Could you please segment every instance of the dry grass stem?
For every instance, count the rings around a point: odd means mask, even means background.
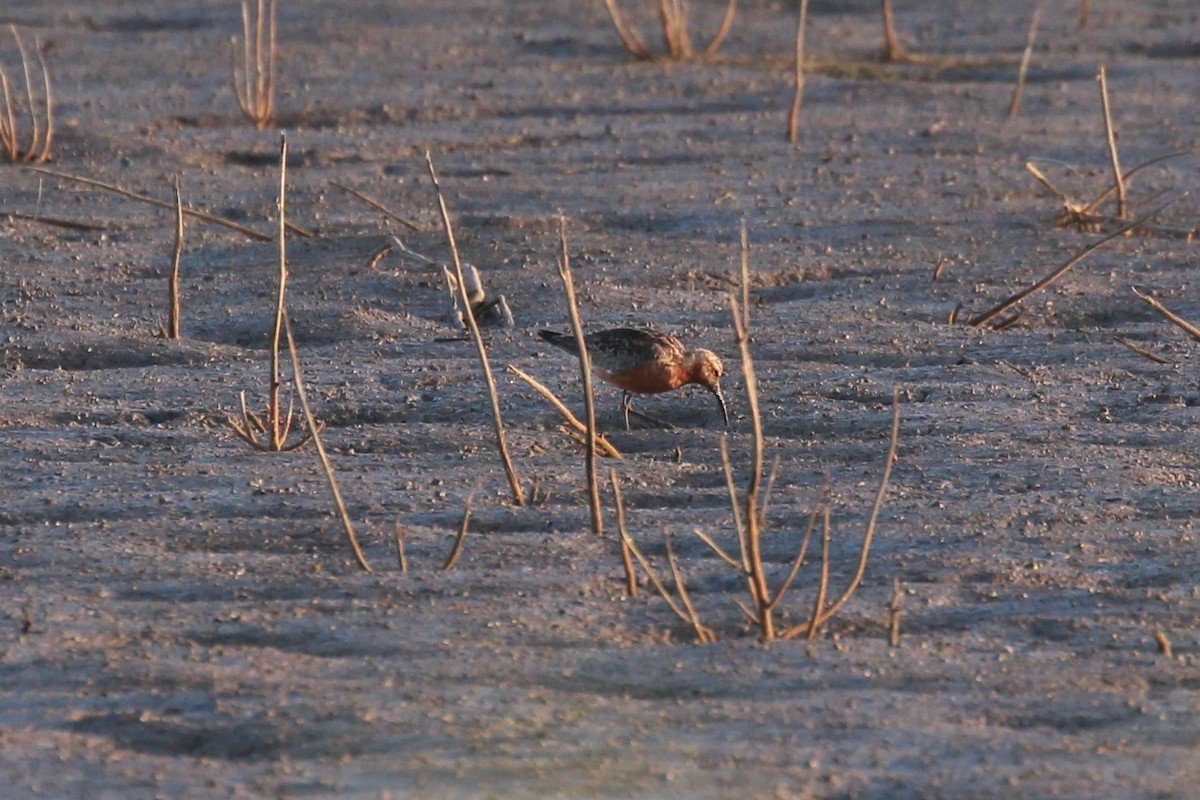
[[[421,232],[423,229],[415,223],[393,212],[376,199],[357,190],[334,181],[330,181],[331,185],[355,197],[381,213],[388,218],[404,226],[414,232]]]
[[[1112,167],[1114,183],[1117,195],[1117,218],[1126,220],[1128,212],[1125,186],[1123,176],[1121,171],[1115,133],[1113,126],[1109,100],[1105,65],[1101,64],[1098,70],[1097,79],[1099,83],[1107,146]]]
[[[475,487],[468,496],[465,502],[461,522],[455,539],[451,549],[442,567],[442,571],[447,571],[453,568],[460,558],[473,510],[472,503],[478,487]]]
[[[559,234],[560,250],[557,261],[559,275],[563,285],[573,334],[577,345],[586,420],[585,463],[587,485],[593,532],[598,535],[603,534],[603,520],[596,469],[596,423],[590,359],[588,352],[573,282],[566,237],[566,218],[559,214]]]
[[[728,436],[724,433],[720,440],[720,451],[732,516],[737,536],[742,563],[742,568],[746,575],[750,575],[749,556],[746,535],[746,528],[743,517],[732,470],[732,465],[728,447]]]
[[[408,562],[406,554],[405,537],[403,527],[398,520],[394,526],[394,539],[397,556],[398,567],[401,572],[408,572]]]
[[[1028,69],[1031,59],[1036,38],[1041,14],[1040,6],[1033,11],[1028,31],[1026,45],[1021,60],[1015,85],[1008,112],[1008,118],[1017,117],[1020,109],[1021,99]]]
[[[359,565],[366,572],[372,572],[358,541],[332,465],[319,434],[324,426],[317,422],[308,403],[302,376],[298,354],[290,324],[285,313],[284,319],[287,341],[293,369],[293,380],[308,429],[308,436],[312,438],[324,473],[332,494],[338,515],[348,542]]]
[[[881,11],[885,44],[884,60],[888,62],[898,62],[903,60],[907,54],[900,42],[896,33],[892,0],[881,0]]]
[[[994,307],[971,319],[968,324],[977,328],[981,327],[1030,296],[1052,284],[1083,259],[1106,244],[1145,223],[1171,204],[1167,202],[1142,217],[1103,237],[1077,253],[1049,274],[1031,286],[1011,296]]]
[[[800,0],[794,50],[794,93],[788,117],[787,134],[787,141],[795,143],[798,139],[799,119],[805,85],[804,63],[805,37],[808,16],[809,0]]]
[[[89,178],[78,176],[41,167],[35,167],[34,171],[57,178],[99,188],[137,201],[174,211],[174,203],[165,201],[132,191],[121,186]],[[185,204],[183,211],[185,215],[213,224],[220,225],[240,233],[256,241],[269,242],[274,240],[274,235],[264,233],[200,209]],[[289,222],[285,225],[289,231],[307,239],[315,235],[310,231]]]
[[[107,231],[112,230],[117,226],[106,224],[89,223],[71,220],[9,210],[0,210],[0,216],[12,219],[25,221],[72,230],[83,231]]]
[[[464,317],[476,347],[484,377],[490,402],[498,450],[515,505],[521,506],[525,504],[523,490],[509,454],[496,386],[488,358],[487,350],[473,313],[464,313]],[[425,155],[428,171],[435,190],[439,209],[453,259],[460,297],[463,309],[470,309],[471,305],[467,293],[465,277],[455,238],[447,205],[439,183],[430,152],[426,151]]]
[[[731,555],[701,528],[697,528],[692,532],[702,541],[722,560],[735,569],[742,573],[743,567],[742,563]]]
[[[1168,359],[1162,357],[1147,349],[1143,348],[1128,340],[1118,336],[1113,336],[1114,340],[1133,352],[1156,363],[1166,365],[1170,365],[1174,363]]]
[[[659,19],[668,57],[672,59],[682,59],[690,57],[695,53],[688,27],[688,13],[687,0],[658,0]],[[656,56],[621,11],[615,0],[604,0],[604,6],[625,48],[636,58],[644,60],[653,60]],[[725,9],[717,30],[704,49],[705,53],[714,53],[720,46],[728,34],[736,15],[736,0],[727,0]]]
[[[274,114],[274,104],[276,73],[276,0],[257,0],[256,12],[252,17],[249,2],[243,0],[241,9],[243,31],[240,49],[236,40],[232,40],[232,79],[238,104],[244,115],[260,129],[266,128],[270,123]]]
[[[1078,24],[1080,28],[1086,27],[1089,21],[1091,4],[1091,0],[1081,0],[1080,7],[1080,11]]]
[[[889,646],[894,647],[899,647],[901,642],[901,604],[902,594],[900,577],[896,576],[893,583],[893,592],[889,607],[889,621],[888,625],[889,635]]]
[[[638,59],[648,60],[654,57],[652,52],[645,44],[635,29],[627,23],[615,0],[604,0],[604,5],[623,44],[628,51]]]
[[[1161,630],[1155,630],[1154,637],[1157,645],[1161,654],[1168,658],[1173,658],[1173,650],[1172,645],[1166,633]]]
[[[831,537],[831,528],[830,509],[827,502],[822,509],[822,539],[821,562],[817,592],[814,601],[814,608],[806,632],[806,639],[814,639],[821,623],[822,613],[827,595],[829,582],[829,561]]]
[[[638,584],[632,561],[630,549],[628,543],[629,537],[626,525],[624,505],[616,470],[610,469],[609,474],[613,495],[617,521],[619,550],[625,577],[627,597],[636,597]]]
[[[177,341],[181,336],[181,306],[179,286],[180,268],[184,237],[184,218],[178,176],[174,180],[175,215],[175,234],[168,290],[169,298],[169,312],[166,337]]]
[[[8,25],[19,54],[25,90],[25,104],[28,112],[30,132],[28,145],[22,147],[18,125],[17,102],[13,96],[14,91],[4,70],[0,67],[0,89],[3,105],[0,109],[0,145],[10,163],[43,164],[49,159],[54,137],[53,95],[49,76],[39,43],[35,41],[34,51],[41,76],[42,93],[40,113],[28,53],[15,25]]]
[[[663,583],[646,558],[626,531],[620,530],[621,535],[626,546],[646,574],[648,579],[676,616],[683,621],[691,625],[692,621],[684,607],[680,605]],[[715,641],[715,634],[705,628],[706,634],[702,634],[697,630],[698,639],[705,643]]]
[[[270,352],[270,371],[268,381],[267,414],[265,423],[246,409],[244,391],[241,395],[242,418],[229,418],[229,423],[236,435],[259,451],[278,452],[298,449],[318,433],[314,424],[306,435],[292,444],[287,443],[294,418],[290,402],[287,412],[283,412],[280,404],[281,376],[279,360],[282,336],[286,320],[286,288],[288,275],[286,253],[286,166],[287,144],[286,135],[280,135],[280,180],[277,204],[279,217],[277,235],[279,266],[279,274]],[[259,434],[265,434],[265,441],[260,441]]]
[[[820,492],[821,496],[826,498],[821,505],[815,506],[810,514],[806,527],[796,554],[783,581],[779,585],[774,595],[768,602],[768,608],[773,609],[777,607],[794,581],[804,563],[807,551],[816,522],[822,507],[828,507],[827,491],[828,477],[827,476]]]
[[[1172,312],[1156,299],[1148,295],[1142,293],[1135,287],[1130,287],[1134,294],[1145,301],[1153,308],[1186,333],[1195,341],[1200,342],[1200,327],[1196,326]]]
[[[508,371],[523,380],[551,404],[563,417],[570,426],[582,436],[587,436],[587,426],[577,418],[553,392],[541,383],[514,365],[510,364],[507,367]],[[601,435],[596,435],[596,446],[600,452],[609,457],[616,458],[623,458],[622,454],[605,438]]]
[[[687,616],[687,620],[692,626],[700,643],[711,643],[716,641],[715,633],[709,628],[703,625],[686,589],[686,584],[676,558],[669,533],[664,529],[663,536],[668,561],[675,587]]]

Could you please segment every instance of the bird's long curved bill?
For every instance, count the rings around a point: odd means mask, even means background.
[[[728,427],[730,423],[728,410],[726,401],[722,391],[719,385],[711,388],[710,390],[716,397],[719,403],[722,412],[726,427]]]

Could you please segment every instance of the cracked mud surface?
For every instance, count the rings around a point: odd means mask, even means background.
[[[289,240],[290,309],[312,400],[374,574],[354,567],[312,451],[269,456],[249,451],[225,426],[241,391],[262,405],[277,250],[221,228],[189,223],[183,263],[183,341],[159,340],[173,232],[170,212],[24,170],[6,168],[2,210],[92,222],[105,231],[76,231],[8,218],[0,245],[2,487],[0,546],[0,770],[9,797],[454,797],[1189,798],[1200,783],[1200,665],[1198,661],[1196,347],[1128,290],[1134,284],[1196,321],[1195,243],[1156,235],[1118,239],[1025,303],[1017,325],[1000,333],[945,323],[956,303],[976,314],[1041,277],[1098,236],[1051,226],[1056,204],[1022,168],[1035,156],[1065,191],[1089,199],[1109,180],[1094,70],[1106,62],[1124,166],[1197,146],[1200,16],[1190,2],[1096,3],[1088,29],[1076,29],[1074,8],[1046,11],[1019,119],[1003,121],[1030,11],[977,2],[897,5],[901,36],[913,50],[989,59],[988,64],[879,69],[877,3],[814,3],[808,50],[831,64],[809,78],[799,145],[783,143],[794,19],[791,4],[747,3],[717,58],[684,64],[633,63],[621,49],[599,2],[283,4],[279,117],[290,138],[289,218],[320,235]],[[581,459],[550,408],[502,367],[515,363],[577,404],[577,366],[534,333],[567,324],[554,262],[558,211],[564,212],[583,314],[590,327],[653,323],[726,357],[738,483],[748,474],[749,425],[726,302],[742,216],[750,221],[754,346],[769,457],[780,456],[765,552],[777,578],[786,569],[826,471],[833,503],[833,586],[849,576],[884,457],[893,386],[904,404],[899,455],[864,585],[818,640],[761,645],[734,606],[745,587],[691,532],[697,527],[731,541],[716,404],[699,388],[639,402],[682,430],[622,429],[614,389],[598,386],[599,420],[617,447],[631,531],[660,567],[669,527],[696,604],[721,641],[701,647],[650,590],[625,600],[613,538],[590,534]],[[53,169],[105,179],[166,199],[178,173],[186,200],[269,233],[275,199],[277,130],[258,131],[239,117],[228,81],[227,41],[239,26],[233,3],[9,3],[4,18],[48,43],[60,125]],[[465,254],[515,309],[517,328],[488,335],[516,468],[549,498],[526,509],[509,505],[474,351],[445,324],[442,276],[394,254],[367,265],[393,232],[418,252],[447,257],[421,155],[431,149]],[[1200,159],[1186,155],[1142,172],[1129,188],[1135,201],[1196,190]],[[361,189],[425,228],[411,234],[329,183]],[[475,513],[460,564],[438,572],[475,485]],[[806,617],[818,568],[813,557],[786,605],[785,623]],[[903,646],[888,647],[886,607],[897,575],[903,586]],[[1195,225],[1194,196],[1163,212],[1162,225]],[[411,571],[396,570],[393,529],[404,528]],[[1119,335],[1172,362],[1161,366],[1119,345]],[[698,24],[712,26],[718,9],[697,1]]]

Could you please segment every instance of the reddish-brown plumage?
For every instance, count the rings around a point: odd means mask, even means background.
[[[703,349],[687,350],[675,336],[651,330],[631,328],[613,328],[586,335],[585,342],[593,369],[599,377],[624,391],[622,407],[627,429],[631,394],[652,394],[670,391],[689,384],[701,384],[716,396],[727,425],[728,412],[720,384],[723,368],[721,360],[711,351]],[[538,332],[542,338],[564,351],[578,355],[578,347],[574,336],[545,330]]]

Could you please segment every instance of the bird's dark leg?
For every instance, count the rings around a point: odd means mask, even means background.
[[[632,408],[631,401],[632,397],[629,391],[623,391],[622,398],[621,408],[623,415],[625,426],[627,432],[631,431],[631,427],[629,418]]]
[[[629,419],[631,414],[662,429],[674,431],[679,429],[676,426],[666,421],[637,410],[632,407],[632,394],[627,391],[623,393],[622,407],[627,431],[631,430]]]

